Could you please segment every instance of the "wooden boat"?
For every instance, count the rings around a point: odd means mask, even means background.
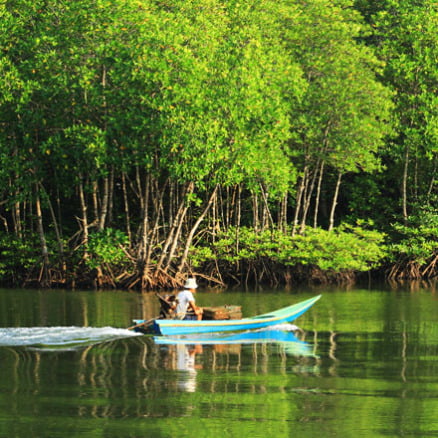
[[[286,307],[264,314],[248,318],[238,319],[214,320],[196,320],[158,319],[153,321],[153,330],[156,334],[167,335],[180,335],[204,333],[227,332],[260,329],[294,321],[311,307],[320,299],[320,295],[305,301]],[[142,320],[134,320],[135,324],[139,326],[149,321]]]

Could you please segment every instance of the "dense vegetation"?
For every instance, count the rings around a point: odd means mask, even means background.
[[[9,284],[115,287],[140,289],[177,286],[189,271],[216,283],[247,282],[293,283],[307,278],[316,281],[350,281],[356,273],[379,270],[392,278],[420,278],[437,276],[438,242],[437,188],[438,140],[438,6],[434,0],[247,0],[241,3],[233,0],[6,0],[0,4],[0,282]]]

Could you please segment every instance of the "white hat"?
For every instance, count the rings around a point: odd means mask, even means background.
[[[188,278],[185,283],[184,288],[189,289],[196,289],[198,286],[195,278]]]

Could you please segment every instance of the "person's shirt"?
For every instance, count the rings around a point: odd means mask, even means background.
[[[190,301],[191,302],[195,303],[195,299],[191,291],[187,290],[182,290],[178,295],[178,303],[176,309],[177,316],[184,317],[188,309],[189,305]]]

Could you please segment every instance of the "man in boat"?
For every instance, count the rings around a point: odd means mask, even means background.
[[[184,286],[184,290],[178,293],[177,298],[176,312],[176,316],[178,319],[191,320],[201,320],[203,313],[203,309],[197,306],[195,300],[194,295],[196,292],[198,286],[195,278],[188,278]]]

